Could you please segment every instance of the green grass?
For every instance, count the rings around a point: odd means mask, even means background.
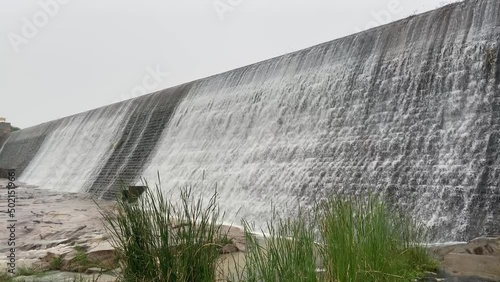
[[[73,249],[78,253],[84,253],[86,252],[86,248],[84,246],[76,245],[72,247],[74,248]]]
[[[75,256],[71,262],[72,266],[77,268],[79,272],[83,272],[92,267],[101,267],[101,264],[97,262],[91,261],[89,259],[87,254],[86,253],[86,249],[80,246],[75,246],[74,249],[76,252]]]
[[[291,219],[274,219],[266,225],[270,235],[264,235],[264,246],[250,231],[249,223],[244,221],[245,235],[247,245],[246,264],[245,268],[246,272],[245,281],[288,281],[292,282],[309,281],[317,281],[316,272],[317,261],[315,251],[314,232],[313,227],[310,223],[315,221],[307,218],[301,210],[297,218]]]
[[[61,257],[60,255],[55,257],[50,261],[49,266],[49,270],[58,270],[62,267],[63,261],[62,255]]]
[[[236,267],[236,278],[232,277],[226,281],[268,282],[273,281],[309,282],[326,281],[344,282],[399,281],[413,281],[426,271],[435,271],[438,265],[430,257],[422,243],[426,239],[425,229],[414,221],[397,210],[389,208],[379,197],[334,196],[316,205],[311,211],[299,210],[298,215],[288,219],[275,217],[267,224],[267,234],[261,241],[252,233],[248,222],[243,221],[246,244],[245,265]],[[135,204],[121,198],[117,199],[117,207],[113,213],[102,212],[106,226],[111,236],[122,271],[118,275],[120,281],[194,281],[198,282],[213,281],[220,272],[218,261],[220,247],[229,241],[226,234],[221,234],[221,216],[217,203],[217,193],[210,199],[207,205],[202,205],[202,199],[194,197],[190,188],[183,189],[178,203],[164,197],[158,184],[153,191],[149,187]]]
[[[31,276],[39,274],[40,272],[35,270],[35,269],[29,267],[25,267],[21,266],[22,267],[17,267],[16,272],[16,276]]]
[[[2,273],[0,273],[0,282],[9,282],[13,281],[13,277],[10,275],[4,272]]]
[[[221,241],[225,235],[221,234],[221,226],[217,223],[222,220],[216,201],[216,192],[205,207],[201,198],[195,199],[191,190],[187,188],[182,189],[180,203],[175,203],[164,197],[158,184],[155,190],[147,189],[137,203],[130,203],[124,199],[118,197],[116,211],[110,214],[102,212],[105,224],[112,237],[112,243],[117,252],[118,259],[122,269],[119,278],[124,281],[192,281],[201,282],[214,280]]]
[[[416,278],[424,270],[431,266],[432,262],[425,250],[420,244],[425,238],[424,229],[414,221],[402,215],[397,210],[390,210],[380,199],[370,196],[366,199],[356,196],[335,196],[319,205],[320,231],[323,245],[321,257],[325,271],[326,280],[331,281],[409,281]]]
[[[358,281],[362,282],[379,281],[411,281],[418,277],[425,271],[433,271],[437,269],[437,263],[430,258],[425,248],[421,244],[425,239],[425,230],[414,221],[395,210],[390,210],[380,198],[369,196],[365,198],[354,196],[335,196],[317,205],[311,216],[305,216],[304,211],[300,211],[298,216],[291,219],[275,219],[267,224],[268,235],[264,235],[264,245],[251,233],[248,223],[244,222],[247,245],[246,265],[240,280],[253,282],[258,281],[326,281],[347,282]]]
[[[30,267],[25,266],[21,266],[16,268],[16,272],[15,275],[11,275],[7,273],[3,272],[4,273],[0,273],[0,282],[22,281],[25,279],[21,280],[17,279],[18,280],[14,280],[15,277],[21,276],[40,277],[44,275],[44,272],[40,270]]]

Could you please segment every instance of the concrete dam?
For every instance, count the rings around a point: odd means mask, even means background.
[[[152,184],[161,175],[162,190],[176,198],[180,187],[190,185],[198,193],[209,198],[216,188],[227,220],[239,225],[241,217],[260,224],[269,217],[272,206],[285,214],[294,212],[298,204],[305,207],[333,193],[380,193],[391,204],[401,208],[429,226],[435,241],[467,240],[478,236],[500,234],[500,0],[472,0],[446,6],[436,10],[296,52],[129,100],[31,127],[10,134],[0,150],[0,168],[16,168],[22,182],[58,191],[91,193],[103,197],[113,197],[121,181],[127,184],[138,184],[143,176]]]

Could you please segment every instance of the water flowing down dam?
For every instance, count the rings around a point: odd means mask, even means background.
[[[153,183],[160,173],[163,191],[175,197],[182,186],[191,185],[199,193],[209,198],[217,187],[226,219],[238,225],[242,217],[261,225],[269,217],[272,206],[286,214],[295,210],[297,205],[308,206],[332,193],[381,193],[387,201],[407,211],[430,227],[435,241],[465,240],[484,235],[500,234],[500,0],[473,0],[446,6],[430,12],[265,61],[133,99],[24,129],[10,134],[0,153],[0,168],[16,168],[22,182],[60,191],[85,192],[112,198],[121,181],[128,184],[139,184],[141,175]]]

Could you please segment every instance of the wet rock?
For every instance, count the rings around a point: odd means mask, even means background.
[[[145,186],[129,186],[127,190],[123,190],[122,193],[122,198],[124,201],[128,201],[129,203],[136,202],[140,196],[145,191],[147,187]]]
[[[111,269],[116,267],[117,259],[116,253],[114,249],[109,242],[104,242],[86,252],[89,261],[96,263],[107,269]]]
[[[432,252],[439,261],[440,261],[444,277],[448,277],[446,281],[500,281],[500,237],[483,237],[472,240],[467,243],[446,246],[432,247]],[[448,280],[452,278],[456,280]]]
[[[233,226],[227,226],[225,225],[221,227],[221,234],[225,234],[226,235],[228,239],[230,239],[232,244],[238,249],[238,251],[244,252],[246,249],[246,241],[243,229],[239,227]]]
[[[233,244],[227,244],[223,246],[220,251],[221,254],[227,254],[237,252],[240,250]]]
[[[451,253],[446,255],[442,263],[442,266],[445,272],[451,275],[456,276],[476,276],[482,278],[500,281],[500,258],[495,256],[479,255],[469,254]]]

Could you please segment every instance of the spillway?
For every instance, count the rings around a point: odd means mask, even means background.
[[[307,206],[333,193],[380,193],[392,204],[404,209],[429,226],[436,241],[463,240],[500,233],[500,0],[473,0],[447,6],[430,12],[255,64],[126,101],[25,129],[11,134],[0,152],[0,167],[16,168],[21,181],[55,190],[87,192],[111,198],[119,183],[138,184],[142,175],[152,183],[160,173],[164,191],[175,197],[182,186],[190,185],[208,198],[217,186],[221,207],[236,225],[241,217],[261,224],[268,217],[272,206],[286,214],[293,211],[297,205]]]

